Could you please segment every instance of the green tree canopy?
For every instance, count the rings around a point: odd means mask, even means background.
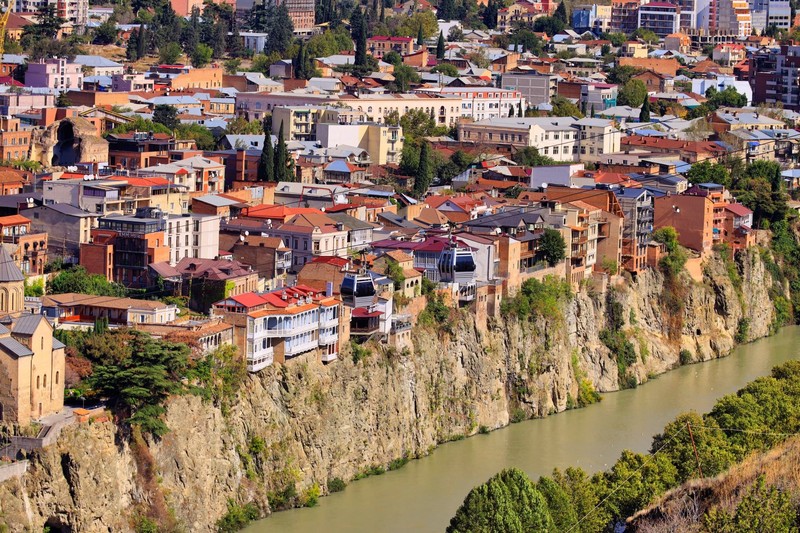
[[[548,166],[558,164],[555,160],[546,156],[542,156],[536,147],[526,147],[516,151],[512,156],[512,159],[518,164],[524,166],[529,166],[533,167],[540,166]]]
[[[690,169],[685,175],[688,180],[693,184],[702,183],[716,183],[724,186],[729,189],[732,185],[732,181],[730,173],[726,167],[718,163],[712,163],[708,161],[702,161],[692,165]]]
[[[642,106],[648,95],[647,87],[641,80],[635,79],[630,79],[618,90],[617,105],[624,105],[636,108]]]
[[[214,50],[206,44],[198,43],[191,55],[191,63],[194,68],[203,68],[209,64],[214,54]]]
[[[475,531],[505,533],[545,533],[551,531],[553,524],[544,498],[524,472],[516,469],[507,469],[492,477],[485,483],[473,489],[468,495],[447,528],[447,533],[463,533]]]
[[[48,282],[48,294],[76,293],[106,296],[122,297],[126,295],[127,291],[123,286],[116,283],[110,282],[103,276],[98,274],[89,274],[83,266],[77,266],[67,270],[63,270]]]
[[[584,115],[578,107],[578,106],[563,96],[556,96],[551,100],[552,110],[549,115],[556,117],[572,117],[583,118]]]
[[[170,42],[159,49],[159,62],[163,64],[174,64],[179,61],[183,54],[181,47],[177,42]]]
[[[550,228],[546,228],[539,242],[539,249],[550,266],[554,266],[565,259],[566,255],[566,243],[561,233],[557,230]]]
[[[153,122],[159,124],[163,125],[170,130],[174,130],[179,124],[177,109],[174,106],[165,104],[160,104],[155,106],[153,113]]]

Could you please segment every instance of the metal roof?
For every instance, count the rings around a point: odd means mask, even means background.
[[[18,341],[10,337],[0,338],[0,349],[2,349],[16,358],[34,355],[32,351]]]
[[[5,247],[0,246],[0,283],[5,282],[25,281],[25,277]]]
[[[42,315],[23,315],[14,322],[12,328],[12,334],[19,335],[29,336],[33,334],[41,321],[47,319]]]

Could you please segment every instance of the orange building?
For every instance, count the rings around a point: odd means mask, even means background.
[[[21,215],[0,216],[0,231],[2,231],[2,242],[21,271],[27,275],[39,275],[44,273],[44,267],[47,262],[47,247],[48,237],[47,233],[31,233],[31,220]]]
[[[654,198],[654,228],[673,227],[678,233],[678,240],[681,245],[696,251],[702,252],[710,250],[714,243],[714,203],[708,196],[694,195],[673,195]]]
[[[2,158],[8,161],[20,159],[27,159],[28,155],[31,137],[31,129],[21,127],[19,119],[8,116],[3,116],[0,120],[0,145],[2,148]]]

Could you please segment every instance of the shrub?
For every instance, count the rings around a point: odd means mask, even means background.
[[[300,497],[300,502],[302,506],[307,507],[312,507],[316,506],[321,495],[321,489],[319,484],[315,483],[306,489],[305,489]]]
[[[570,285],[567,281],[553,276],[546,276],[541,282],[533,278],[528,279],[523,283],[519,292],[512,298],[504,300],[501,306],[501,312],[505,315],[514,315],[521,319],[540,317],[555,320],[562,318],[562,306],[566,300],[572,296]]]
[[[577,403],[579,407],[584,407],[594,403],[600,402],[602,398],[598,392],[594,388],[593,384],[587,379],[582,379],[579,383]]]
[[[512,409],[512,410],[510,419],[511,423],[518,423],[525,420],[526,416],[525,411],[520,408],[516,407]]]
[[[290,482],[281,490],[268,492],[267,497],[270,507],[273,511],[289,509],[294,506],[297,500],[297,491],[294,483]]]
[[[687,365],[692,363],[693,361],[692,354],[686,349],[681,349],[679,355],[680,364],[683,365]]]
[[[228,512],[217,522],[217,531],[220,533],[234,533],[242,529],[254,520],[258,519],[260,515],[259,509],[252,503],[248,503],[244,505],[238,505],[232,500],[228,500]]]
[[[399,469],[406,465],[409,461],[408,457],[403,456],[405,457],[397,458],[391,461],[388,466],[388,470],[391,471]]]
[[[327,486],[329,493],[334,493],[343,491],[346,487],[346,483],[343,479],[339,477],[335,477],[328,481]]]
[[[737,331],[735,335],[735,342],[740,344],[748,341],[750,320],[744,317],[738,321]]]
[[[351,340],[351,345],[352,357],[355,364],[369,356],[371,352],[367,347],[359,344],[353,340]]]

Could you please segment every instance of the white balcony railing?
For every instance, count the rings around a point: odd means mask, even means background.
[[[338,359],[338,353],[334,352],[332,353],[323,353],[321,356],[321,360],[326,363],[328,363]]]
[[[338,339],[338,333],[327,333],[325,334],[320,334],[319,339],[319,345],[328,345],[336,343]]]
[[[301,343],[289,345],[288,342],[285,349],[285,355],[288,357],[303,353],[318,348],[318,339],[312,339],[311,340]]]
[[[267,367],[272,365],[273,361],[273,357],[271,353],[270,355],[260,355],[256,357],[252,357],[248,356],[247,363],[247,368],[248,372],[257,372]]]

